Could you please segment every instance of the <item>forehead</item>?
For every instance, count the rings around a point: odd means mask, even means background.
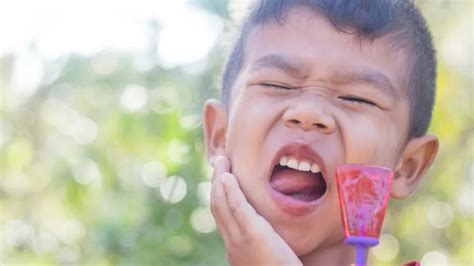
[[[346,72],[358,72],[367,70],[373,73],[378,73],[387,78],[390,83],[398,90],[400,94],[405,94],[408,70],[407,59],[407,54],[403,48],[396,49],[391,38],[385,37],[370,41],[361,39],[350,33],[350,29],[344,32],[337,29],[323,16],[317,12],[304,8],[294,8],[286,13],[281,22],[271,21],[254,27],[248,37],[245,47],[244,64],[243,69],[252,70],[262,62],[262,58],[275,55],[289,59],[293,63],[294,69],[301,78],[316,79],[322,79]]]

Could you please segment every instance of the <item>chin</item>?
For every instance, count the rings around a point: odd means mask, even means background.
[[[326,249],[332,246],[339,244],[343,244],[344,237],[342,230],[336,232],[332,231],[334,233],[330,234],[331,229],[321,230],[322,231],[316,230],[311,234],[308,231],[309,226],[304,226],[300,225],[293,227],[284,227],[280,228],[276,227],[275,230],[284,240],[290,247],[294,251],[297,256],[303,256],[317,251]]]
[[[291,249],[294,251],[297,256],[303,256],[308,254],[318,249],[319,248],[322,241],[313,240],[311,241],[301,241],[295,240],[297,241],[289,241],[287,242]]]
[[[308,234],[308,229],[302,229],[305,227],[300,226],[291,228],[286,227],[279,231],[278,228],[275,228],[276,232],[279,234],[295,253],[298,256],[306,255],[319,247],[325,240],[325,236],[318,234]]]

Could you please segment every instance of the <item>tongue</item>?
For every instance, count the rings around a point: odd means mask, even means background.
[[[321,177],[316,174],[309,172],[305,172],[286,168],[274,171],[271,181],[271,185],[274,189],[283,194],[289,195],[302,200],[313,200],[317,199],[320,195],[320,191],[323,186],[323,182]]]

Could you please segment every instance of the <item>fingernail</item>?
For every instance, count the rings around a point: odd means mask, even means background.
[[[214,159],[213,163],[213,167],[215,168],[220,165],[223,164],[218,162],[222,160],[222,158],[221,158],[222,156],[218,156]]]

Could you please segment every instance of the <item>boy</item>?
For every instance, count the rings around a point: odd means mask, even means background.
[[[346,163],[363,163],[391,168],[395,173],[391,194],[395,198],[404,198],[412,193],[431,164],[438,150],[438,139],[425,133],[430,122],[435,90],[436,63],[431,37],[424,20],[412,2],[407,0],[382,0],[364,1],[346,0],[268,1],[263,0],[255,5],[245,23],[225,68],[223,79],[223,103],[213,100],[208,101],[204,108],[204,126],[207,155],[214,168],[211,197],[211,209],[224,242],[230,265],[349,265],[353,260],[352,249],[343,243],[343,235],[334,174],[337,166]]]

